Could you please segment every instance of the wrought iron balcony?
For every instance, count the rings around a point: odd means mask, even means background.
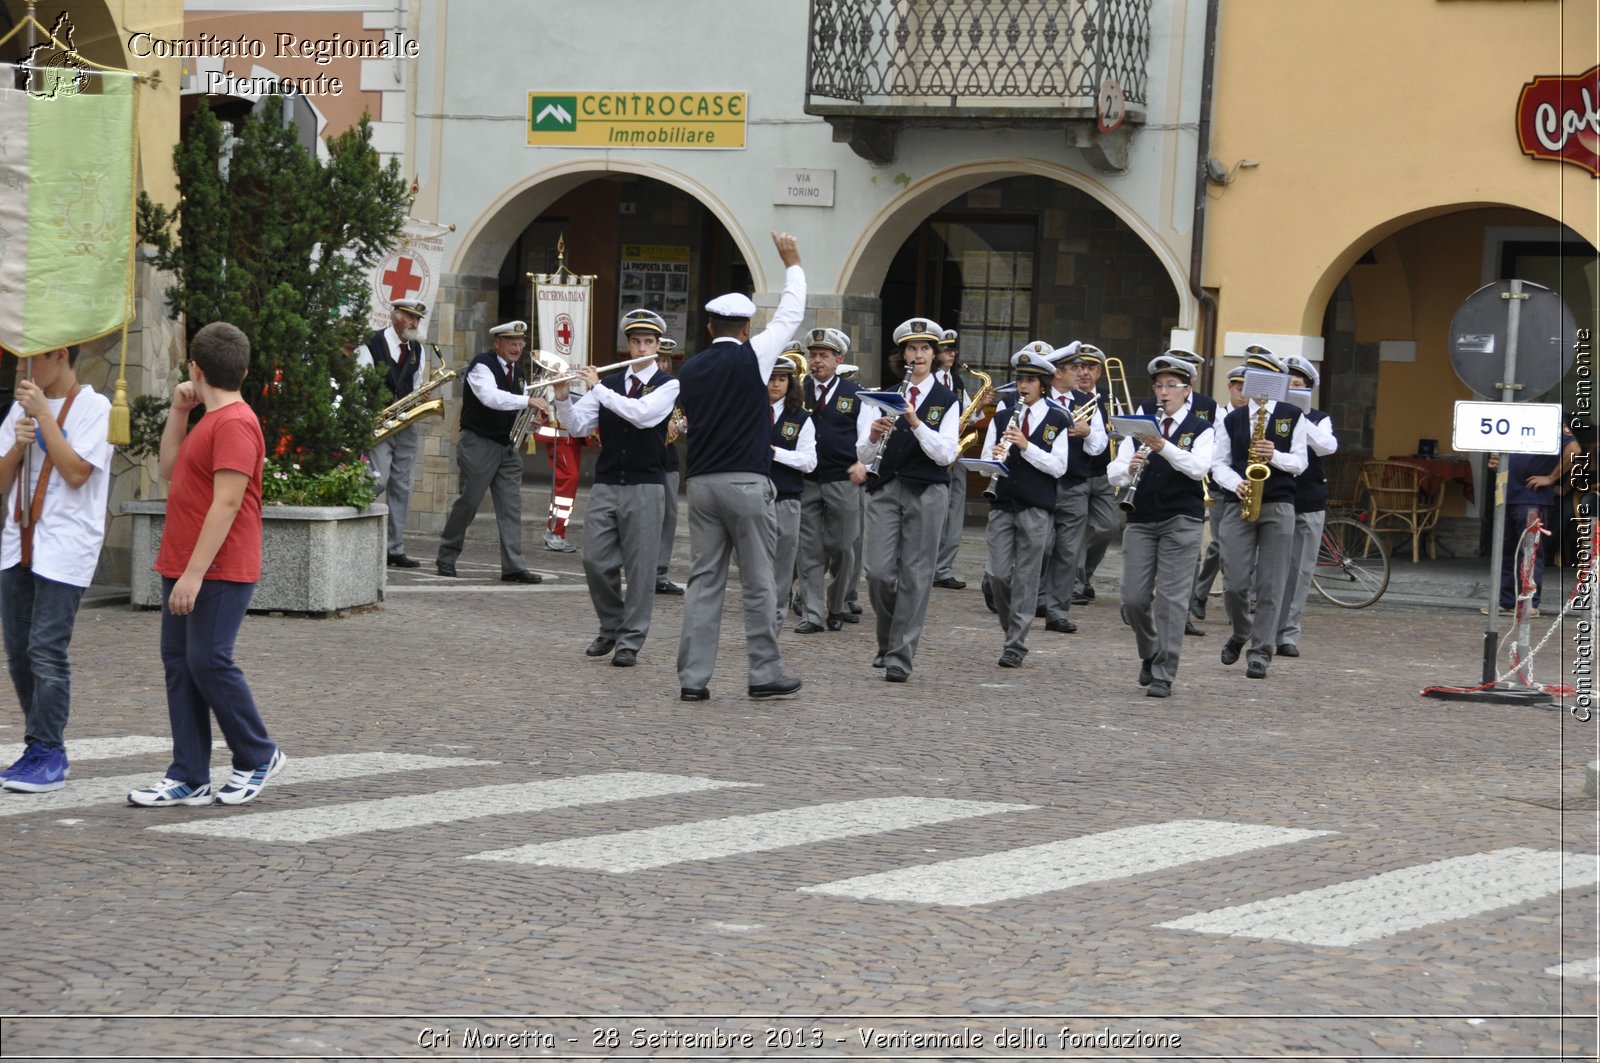
[[[1151,33],[1150,0],[811,0],[806,112],[828,118],[836,137],[873,162],[892,160],[896,133],[905,124],[971,126],[1065,126],[1073,146],[1102,148],[1107,169],[1126,165],[1126,127],[1117,135],[1094,134],[1099,93],[1109,80],[1120,86],[1126,123],[1143,123],[1148,89],[1147,65]]]

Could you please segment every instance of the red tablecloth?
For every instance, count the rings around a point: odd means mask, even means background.
[[[1468,502],[1474,501],[1475,493],[1472,464],[1465,458],[1423,458],[1407,455],[1389,457],[1390,461],[1406,463],[1419,467],[1428,474],[1422,485],[1423,489],[1431,494],[1437,487],[1453,482],[1459,483]]]

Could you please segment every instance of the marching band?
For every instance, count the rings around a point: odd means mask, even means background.
[[[527,385],[519,374],[523,321],[492,328],[496,348],[473,361],[462,418],[463,439],[483,438],[461,461],[463,492],[456,508],[470,511],[512,462],[500,424],[522,409],[580,439],[596,433],[601,449],[585,520],[582,564],[600,629],[585,654],[632,667],[647,636],[655,593],[687,594],[677,662],[683,701],[708,700],[729,564],[740,564],[751,698],[788,697],[802,685],[784,670],[778,632],[791,605],[800,636],[834,632],[861,620],[853,593],[864,572],[873,613],[876,669],[891,683],[909,682],[933,587],[963,589],[952,568],[951,513],[964,517],[968,469],[989,479],[983,598],[1001,626],[1000,668],[1022,668],[1034,619],[1056,634],[1075,633],[1071,609],[1094,598],[1089,579],[1122,514],[1121,618],[1133,631],[1140,687],[1153,698],[1172,697],[1184,638],[1197,636],[1211,580],[1220,569],[1229,631],[1220,653],[1224,666],[1245,658],[1248,678],[1263,679],[1274,656],[1299,657],[1301,618],[1328,496],[1319,458],[1338,449],[1330,417],[1308,403],[1320,377],[1311,362],[1253,345],[1229,378],[1229,407],[1193,390],[1203,359],[1187,350],[1169,349],[1147,362],[1153,393],[1134,405],[1119,361],[1089,343],[1031,341],[1009,358],[1013,381],[970,395],[956,370],[957,332],[915,316],[892,332],[904,377],[894,390],[873,392],[846,376],[852,339],[836,327],[814,327],[789,343],[804,311],[805,280],[793,236],[773,234],[787,273],[783,295],[769,327],[750,338],[755,304],[737,292],[707,302],[711,345],[671,376],[666,321],[650,308],[630,308],[619,321],[630,360],[555,377],[535,358]],[[690,573],[686,589],[668,582],[677,486],[679,437],[689,440],[684,472],[690,509]],[[529,582],[516,544],[502,535],[504,579]],[[441,574],[452,575],[460,537],[454,513],[438,558]],[[1213,555],[1202,555],[1209,511]],[[574,378],[587,386],[580,399],[568,392]]]

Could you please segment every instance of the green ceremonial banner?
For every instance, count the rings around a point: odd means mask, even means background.
[[[121,73],[89,74],[94,91],[74,92],[71,80],[55,80],[24,90],[12,88],[14,67],[0,64],[0,197],[0,347],[25,357],[115,332],[131,317],[135,170],[135,78]]]

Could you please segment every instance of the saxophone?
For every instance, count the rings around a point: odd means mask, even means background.
[[[379,413],[373,432],[373,443],[380,442],[420,419],[433,414],[442,414],[444,403],[443,397],[430,397],[431,393],[457,376],[456,372],[447,368],[437,346],[430,343],[438,366],[420,387],[386,407]]]
[[[960,417],[958,424],[960,439],[957,450],[958,457],[964,454],[970,446],[979,441],[981,433],[972,427],[982,416],[986,406],[993,398],[995,394],[991,376],[979,370],[972,369],[964,362],[959,368],[963,375],[969,374],[981,380],[981,387]]]
[[[1244,521],[1254,523],[1259,519],[1266,481],[1271,473],[1270,465],[1263,462],[1251,461],[1247,466],[1245,472],[1248,489],[1241,505],[1241,516]],[[1263,441],[1269,412],[1266,404],[1262,401],[1253,425],[1250,446],[1252,452],[1256,443]]]

